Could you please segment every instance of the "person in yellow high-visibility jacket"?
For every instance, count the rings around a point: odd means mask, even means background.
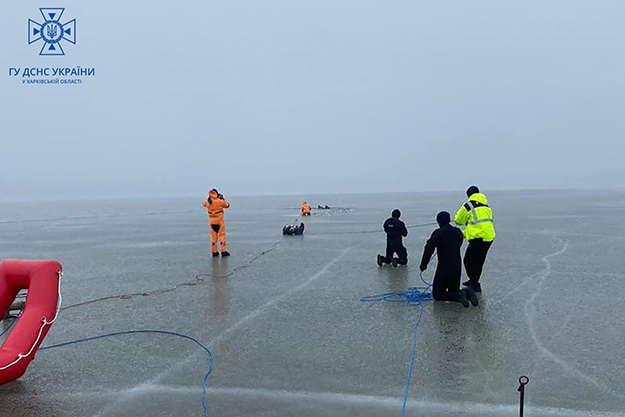
[[[223,211],[230,207],[230,203],[215,189],[209,190],[209,195],[207,199],[203,201],[203,205],[207,210],[209,218],[211,251],[213,256],[218,256],[217,242],[219,239],[221,254],[223,257],[230,256],[230,254],[227,250],[226,241],[226,234]]]
[[[301,206],[301,215],[304,216],[310,216],[311,214],[311,208],[307,201],[303,201],[302,205]]]
[[[466,226],[463,232],[465,237],[469,244],[466,250],[464,258],[464,265],[469,280],[462,284],[466,286],[471,286],[475,292],[481,292],[480,278],[482,273],[487,254],[496,236],[494,227],[492,211],[484,194],[481,193],[477,186],[470,186],[466,192],[468,199],[460,208],[455,215],[455,224],[461,226]]]

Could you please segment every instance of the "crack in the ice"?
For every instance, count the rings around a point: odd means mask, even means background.
[[[228,337],[230,333],[232,333],[243,325],[264,313],[267,309],[284,300],[296,292],[309,285],[325,273],[328,269],[349,252],[352,248],[346,248],[341,254],[327,264],[316,273],[304,282],[288,290],[257,308],[209,341],[207,345],[212,349],[218,344]],[[98,417],[106,415],[116,407],[119,403],[131,399],[145,391],[146,387],[152,386],[159,381],[165,376],[173,372],[173,369],[167,369],[156,376],[146,381],[127,390],[118,398],[111,404],[93,416]],[[188,363],[197,354],[192,354],[185,360],[177,364],[177,368]]]
[[[534,293],[526,302],[524,308],[525,313],[528,323],[530,334],[536,346],[542,354],[548,357],[557,364],[561,366],[564,370],[591,384],[598,389],[615,394],[611,389],[600,384],[595,380],[582,372],[559,357],[542,344],[538,337],[534,326],[534,322],[536,315],[536,310],[535,301],[542,291],[546,280],[551,273],[552,269],[549,259],[560,255],[568,249],[569,243],[565,241],[563,248],[542,258],[542,260],[545,264],[545,268],[542,272],[538,274],[539,280],[537,289]],[[559,239],[560,243],[564,242]]]
[[[224,278],[234,275],[238,271],[248,268],[250,266],[261,257],[276,250],[277,248],[284,239],[281,239],[273,244],[271,248],[264,250],[260,252],[247,262],[245,264],[235,267],[227,273],[222,275],[216,275],[209,273],[204,273],[196,274],[193,280],[176,284],[172,287],[158,289],[138,292],[111,295],[85,301],[61,307],[61,311],[81,306],[113,299],[130,299],[136,296],[147,296],[166,293],[174,291],[181,287],[188,286],[195,286],[199,284],[203,281],[203,277]]]

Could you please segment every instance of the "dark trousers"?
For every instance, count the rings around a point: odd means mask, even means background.
[[[408,257],[406,249],[401,242],[394,241],[388,240],[386,250],[386,256],[382,257],[382,261],[387,264],[391,262],[395,253],[397,254],[397,260],[396,258],[398,264],[406,265],[408,261],[407,257]]]
[[[475,284],[479,282],[488,251],[493,241],[486,242],[481,239],[471,239],[465,253],[464,260],[465,269],[470,282]]]
[[[454,270],[441,270],[437,269],[434,278],[432,286],[432,294],[434,299],[438,301],[459,301],[460,297],[460,291],[461,269],[458,263],[458,268]]]

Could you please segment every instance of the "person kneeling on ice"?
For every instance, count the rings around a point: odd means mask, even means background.
[[[387,236],[386,256],[377,255],[377,262],[379,266],[391,263],[395,268],[399,264],[406,265],[408,261],[407,256],[407,251],[402,242],[402,237],[406,237],[408,233],[405,225],[403,221],[399,220],[401,214],[400,210],[396,209],[392,212],[391,218],[389,218],[385,221],[383,226]],[[397,258],[393,257],[396,252]]]
[[[460,250],[464,237],[462,231],[458,228],[450,225],[451,215],[445,211],[440,211],[436,218],[439,228],[432,233],[425,246],[420,266],[420,271],[425,271],[430,260],[436,249],[437,252],[438,262],[432,286],[432,294],[434,299],[438,301],[460,301],[464,307],[469,307],[469,300],[474,306],[478,306],[478,300],[476,295],[471,287],[460,290],[460,285],[462,268],[462,264]]]
[[[206,209],[209,217],[210,235],[210,242],[212,254],[214,257],[219,255],[217,247],[217,240],[219,240],[221,248],[221,254],[223,257],[230,256],[230,254],[227,250],[226,239],[226,234],[223,211],[231,206],[229,203],[216,189],[209,190],[209,195],[207,199],[203,201],[203,205]]]
[[[304,223],[300,223],[299,226],[293,225],[285,225],[283,228],[283,235],[303,235],[304,229],[305,228]]]
[[[304,216],[310,216],[311,214],[311,208],[307,201],[303,201],[301,207],[301,215]]]

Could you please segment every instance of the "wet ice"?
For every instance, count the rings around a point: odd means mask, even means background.
[[[45,342],[54,343],[94,334],[140,328],[155,328],[189,334],[209,344],[216,359],[208,390],[208,407],[215,416],[357,416],[398,416],[410,351],[410,333],[418,310],[404,305],[360,303],[361,296],[400,290],[419,284],[417,260],[433,227],[411,228],[405,243],[409,251],[408,268],[377,267],[374,256],[385,248],[381,224],[393,208],[400,208],[407,226],[431,222],[439,210],[453,211],[462,203],[463,193],[391,194],[373,200],[366,195],[318,196],[319,203],[352,209],[307,219],[304,238],[282,241],[271,251],[259,256],[280,241],[286,207],[295,207],[303,197],[231,198],[233,208],[225,215],[232,259],[210,258],[206,216],[196,200],[119,201],[100,206],[96,203],[52,203],[47,225],[35,208],[20,207],[20,221],[14,222],[16,209],[3,210],[0,229],[3,258],[58,258],[65,267],[63,293],[66,306],[105,296],[147,292],[192,281],[197,274],[206,274],[195,286],[180,286],[174,291],[125,299],[113,298],[63,311]],[[570,192],[487,192],[494,210],[498,236],[486,263],[480,307],[465,309],[456,304],[425,304],[407,412],[412,416],[518,416],[518,376],[529,375],[526,416],[619,416],[625,407],[622,333],[625,326],[621,292],[623,264],[621,238],[625,236],[623,194],[606,192],[584,193]],[[206,358],[195,347],[183,341],[142,335],[103,340],[39,353],[26,375],[17,382],[0,387],[4,413],[11,416],[86,415],[116,416],[201,415],[200,384]],[[307,196],[314,208],[315,198]]]

